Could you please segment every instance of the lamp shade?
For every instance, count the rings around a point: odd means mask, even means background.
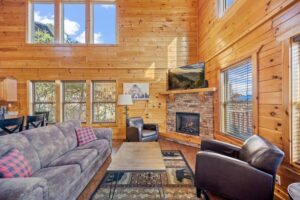
[[[129,105],[133,105],[133,103],[131,95],[119,95],[118,100],[118,105],[124,106]]]

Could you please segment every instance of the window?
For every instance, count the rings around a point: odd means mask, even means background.
[[[116,5],[113,3],[94,3],[93,8],[93,40],[92,40],[94,44],[116,44]]]
[[[29,21],[28,23],[30,28],[29,29],[29,42],[33,43],[46,44],[53,43],[54,41],[54,4],[52,3],[39,3],[35,2],[31,4],[31,16],[29,17]]]
[[[44,81],[46,82],[32,82],[32,92],[33,96],[32,98],[33,104],[32,109],[33,107],[33,113],[38,112],[49,112],[49,122],[55,122],[55,101],[56,97],[55,86],[55,82],[53,81],[49,82]]]
[[[234,1],[235,0],[217,0],[219,1],[218,6],[219,17],[222,17],[231,6],[233,5]]]
[[[96,81],[98,82],[93,82],[93,122],[104,123],[112,123],[116,121],[116,82],[110,81],[112,82],[102,81]]]
[[[247,60],[222,72],[221,77],[221,100],[222,132],[241,139],[245,140],[253,134],[252,117],[252,110],[253,106],[252,99],[253,95],[252,86],[253,81],[252,72],[252,65],[250,60]]]
[[[84,121],[86,120],[86,82],[77,82],[73,81],[75,82],[64,82],[63,85],[63,120],[65,121],[73,119]]]
[[[63,6],[63,39],[64,43],[75,44],[81,43],[82,44],[86,43],[85,28],[85,4],[81,3],[76,3],[72,2],[74,3],[64,3]]]
[[[50,0],[28,0],[28,15],[27,42],[37,44],[51,44],[55,43],[72,44],[108,44],[113,45],[117,43],[117,8],[115,0],[91,0],[91,6],[86,6],[86,0],[62,0],[58,1]],[[90,13],[90,17],[86,18],[86,13]],[[60,23],[55,24],[59,18]],[[89,34],[86,35],[86,28]]]
[[[297,163],[300,164],[300,36],[293,38],[291,55],[292,53],[292,65],[291,70],[292,68],[291,74],[292,84],[292,131],[292,161]]]

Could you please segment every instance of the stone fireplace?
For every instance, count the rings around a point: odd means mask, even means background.
[[[200,95],[199,93],[175,94],[173,98],[167,98],[167,132],[174,135],[173,141],[183,142],[178,140],[178,138],[191,137],[195,140],[198,140],[200,143],[200,139],[206,138],[210,139],[213,138],[213,133],[214,119],[213,115],[214,111],[213,106],[213,100],[214,92],[205,92]],[[184,143],[190,145],[195,145],[188,141],[192,140],[188,139],[182,143]],[[180,137],[176,137],[177,134]]]
[[[178,112],[176,114],[176,132],[181,133],[183,133],[189,135],[199,136],[200,131],[199,127],[200,121],[200,114],[198,113],[179,112]]]

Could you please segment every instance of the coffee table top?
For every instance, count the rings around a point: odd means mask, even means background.
[[[113,159],[107,171],[116,172],[130,172],[141,171],[162,172],[166,171],[166,169],[161,151],[159,143],[155,142],[132,142],[128,143],[123,143],[116,155]]]
[[[295,200],[300,199],[300,182],[296,183],[294,183],[289,185],[288,188],[288,192],[291,198],[291,199]]]

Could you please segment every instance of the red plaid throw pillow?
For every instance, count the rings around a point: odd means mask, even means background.
[[[32,175],[32,169],[30,165],[22,153],[17,149],[12,149],[5,154],[5,155],[0,158],[0,178],[9,178],[24,177],[28,177]]]
[[[83,128],[75,128],[76,136],[77,134],[78,146],[79,146],[89,143],[93,141],[97,140],[97,138],[92,128],[90,127],[87,127]]]

